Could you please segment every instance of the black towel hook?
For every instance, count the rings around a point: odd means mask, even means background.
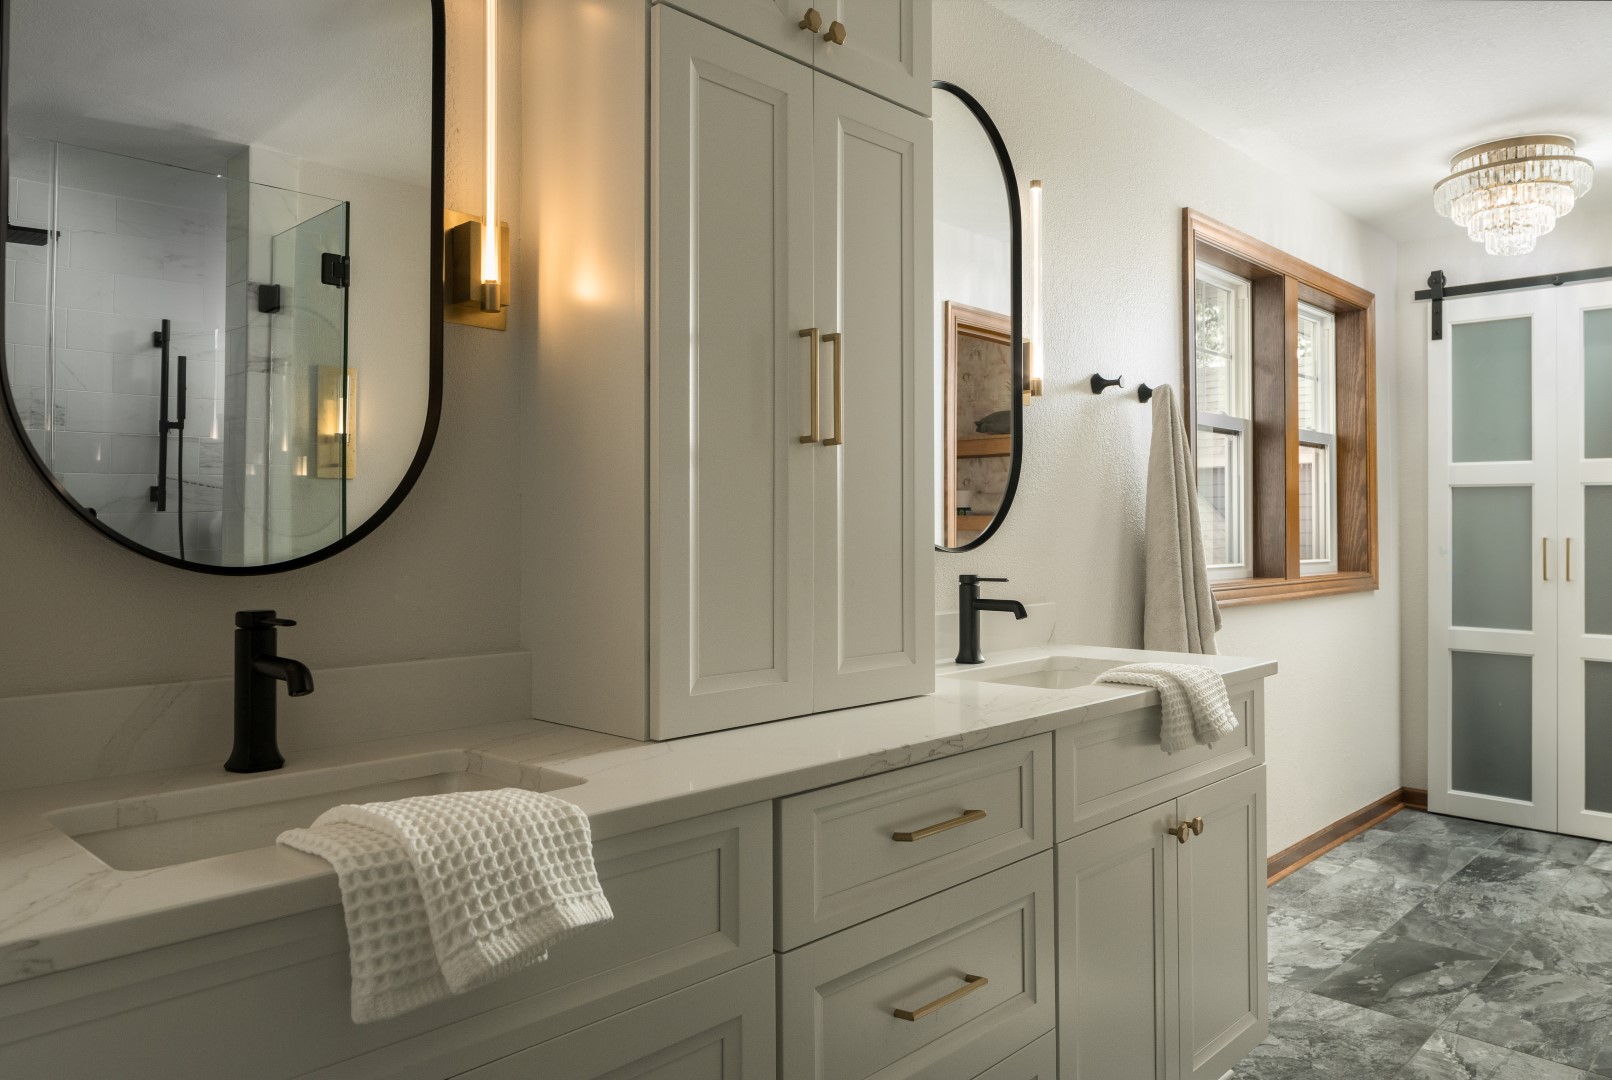
[[[1111,386],[1118,386],[1123,388],[1123,376],[1111,379],[1106,378],[1100,374],[1095,374],[1091,378],[1090,383],[1093,394],[1101,394],[1107,388]]]
[[[1139,385],[1137,393],[1138,400],[1143,403],[1149,402],[1156,389],[1145,383]]]

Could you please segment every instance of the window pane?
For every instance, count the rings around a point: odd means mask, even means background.
[[[1612,458],[1612,308],[1584,312],[1585,444],[1584,453],[1586,458]]]
[[[1451,553],[1453,625],[1465,627],[1525,630],[1532,629],[1533,552],[1532,491],[1527,486],[1507,487],[1457,487],[1452,489]]]
[[[1532,660],[1530,656],[1452,652],[1451,787],[1459,791],[1527,801],[1531,800],[1532,734]]]
[[[1452,384],[1453,461],[1460,462],[1532,460],[1531,399],[1531,321],[1527,317],[1456,325],[1452,328]]]
[[[1250,313],[1247,282],[1228,274],[1200,265],[1196,281],[1195,350],[1197,407],[1199,411],[1247,418],[1246,387],[1249,368]]]
[[[1301,445],[1299,449],[1300,555],[1302,561],[1327,562],[1332,559],[1332,543],[1331,524],[1334,506],[1329,451],[1323,447]]]
[[[1335,433],[1335,321],[1332,314],[1306,305],[1299,306],[1297,352],[1299,411],[1299,425],[1301,429],[1331,434]]]
[[[1211,567],[1241,566],[1244,562],[1243,551],[1243,449],[1240,437],[1200,427],[1197,433],[1196,452],[1198,505],[1207,563]]]

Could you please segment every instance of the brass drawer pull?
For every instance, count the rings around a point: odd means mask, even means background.
[[[1542,538],[1542,580],[1547,582],[1550,580],[1549,571],[1548,551],[1549,545],[1549,538]]]
[[[898,1009],[893,1010],[895,1017],[901,1020],[914,1022],[926,1017],[980,989],[989,985],[989,979],[984,976],[964,974],[965,985],[913,1011]]]
[[[1191,832],[1191,827],[1187,822],[1182,822],[1174,827],[1166,830],[1166,834],[1174,836],[1180,844],[1185,844]]]
[[[1572,566],[1572,537],[1566,538],[1566,581],[1571,583],[1573,579]]]
[[[817,442],[820,438],[819,423],[820,401],[819,355],[820,347],[818,327],[800,330],[799,336],[809,338],[810,353],[809,362],[809,406],[810,412],[809,433],[798,437],[799,442],[804,444]]]
[[[910,832],[894,832],[891,839],[897,842],[915,842],[988,817],[987,811],[980,809],[971,809],[954,818]]]
[[[1195,816],[1188,824],[1194,836],[1201,835],[1205,828],[1205,822],[1202,816]]]
[[[844,439],[843,344],[843,334],[837,332],[822,335],[822,340],[833,344],[833,399],[834,433],[831,437],[822,439],[823,446],[836,446],[843,445]]]

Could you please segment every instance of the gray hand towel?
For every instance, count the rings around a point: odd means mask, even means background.
[[[1192,459],[1185,426],[1171,386],[1159,386],[1152,397],[1152,437],[1147,480],[1145,594],[1143,636],[1145,649],[1207,654],[1216,653],[1214,637],[1221,624],[1220,612],[1211,594],[1199,519]]]

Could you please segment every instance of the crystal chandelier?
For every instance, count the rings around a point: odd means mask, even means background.
[[[1559,135],[1532,135],[1485,143],[1463,150],[1451,159],[1450,173],[1434,187],[1434,209],[1465,229],[1472,240],[1482,240],[1488,253],[1498,255],[1525,254],[1533,249],[1538,238],[1553,229],[1558,218],[1571,211],[1577,199],[1591,189],[1593,163],[1575,154],[1575,140]]]

